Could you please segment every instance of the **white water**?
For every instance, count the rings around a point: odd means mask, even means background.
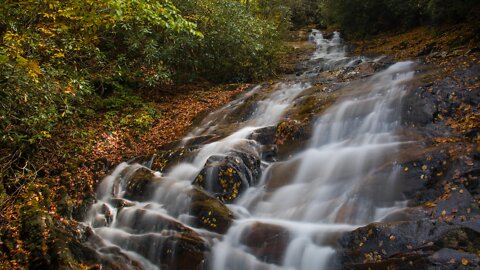
[[[394,165],[396,152],[402,143],[396,133],[399,126],[399,106],[405,90],[405,83],[413,78],[412,63],[403,62],[396,64],[347,90],[351,92],[348,97],[336,103],[316,121],[313,135],[306,150],[285,161],[267,164],[259,185],[252,187],[229,208],[236,213],[237,219],[225,236],[214,240],[209,267],[216,270],[233,269],[335,269],[335,257],[336,239],[341,233],[381,219],[403,206],[400,196],[395,192],[400,168]],[[247,143],[254,146],[256,142],[247,139],[256,129],[277,124],[296,97],[311,86],[307,83],[294,82],[278,83],[275,90],[266,99],[258,101],[255,112],[247,119],[238,125],[238,129],[225,138],[205,145],[201,148],[192,162],[180,164],[169,171],[149,202],[143,203],[137,202],[119,215],[110,202],[113,197],[123,197],[124,191],[121,182],[141,166],[122,164],[100,185],[97,196],[100,200],[92,208],[87,222],[104,241],[106,245],[115,245],[134,253],[130,246],[129,237],[137,235],[127,224],[142,223],[147,227],[159,216],[188,224],[188,197],[185,193],[192,188],[190,183],[201,170],[209,157],[213,155],[222,155]],[[255,256],[251,246],[244,245],[244,236],[256,230],[259,224],[283,229],[288,239],[280,249],[281,257],[269,262]],[[340,35],[336,32],[329,41],[319,32],[315,30],[309,38],[317,44],[317,50],[312,57],[313,62],[320,60],[321,70],[351,66],[355,59],[347,57]],[[209,116],[203,126],[198,128],[187,137],[214,133],[220,122],[225,120],[231,108],[240,106],[245,99],[263,89],[260,85],[241,98]],[[135,257],[146,269],[156,269],[151,258],[141,258]],[[134,220],[136,210],[145,210],[147,214],[140,220]],[[113,221],[108,225],[104,224],[106,206]],[[281,181],[283,185],[274,185],[274,181]],[[259,151],[255,146],[249,151]],[[151,232],[153,240],[156,232]]]

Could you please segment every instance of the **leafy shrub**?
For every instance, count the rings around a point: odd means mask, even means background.
[[[212,81],[249,81],[259,79],[273,73],[278,61],[281,45],[278,28],[269,21],[256,16],[239,3],[231,0],[188,0],[175,2],[184,13],[186,17],[194,21],[198,26],[198,30],[202,32],[204,37],[199,43],[190,36],[186,35],[176,36],[174,46],[169,46],[165,52],[169,66],[173,67],[175,78],[180,81],[197,80],[201,78]]]
[[[134,0],[130,1],[110,0],[50,0],[42,1],[28,0],[22,1],[4,0],[0,6],[0,32],[1,36],[0,51],[0,143],[3,149],[26,149],[45,138],[50,137],[49,133],[56,124],[67,119],[89,107],[87,101],[93,97],[97,85],[103,92],[103,85],[117,81],[132,82],[138,85],[157,85],[169,80],[169,70],[164,64],[161,50],[166,35],[182,33],[192,36],[192,40],[200,38],[201,34],[195,30],[195,25],[181,17],[178,10],[169,0]]]
[[[318,4],[320,21],[324,25],[338,25],[347,35],[362,36],[380,33],[382,31],[400,30],[421,24],[430,23],[454,23],[468,20],[477,24],[480,6],[480,2],[473,0],[457,0],[453,1],[433,0],[335,0],[319,0]]]
[[[437,23],[450,22],[458,22],[463,21],[467,19],[474,21],[478,21],[478,18],[480,5],[479,1],[475,0],[456,0],[452,1],[432,0],[425,0],[426,2],[424,4],[426,8],[426,12],[433,21]]]

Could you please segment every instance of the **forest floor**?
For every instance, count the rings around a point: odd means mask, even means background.
[[[249,84],[212,85],[205,83],[145,90],[117,94],[107,97],[111,101],[105,110],[97,111],[72,125],[67,123],[57,128],[48,142],[29,160],[37,170],[16,172],[20,186],[13,196],[4,199],[0,207],[0,269],[21,269],[43,256],[45,260],[55,260],[53,245],[56,241],[52,228],[59,227],[74,228],[78,210],[85,206],[85,200],[94,193],[96,186],[117,163],[134,157],[152,154],[163,145],[171,143],[183,137],[190,129],[195,119],[231,101],[239,94],[249,88]],[[397,60],[402,60],[423,57],[428,65],[440,67],[445,71],[437,76],[452,73],[460,67],[473,65],[479,61],[480,48],[473,40],[474,31],[465,26],[453,26],[449,28],[435,29],[424,27],[400,34],[390,34],[352,43],[354,47],[353,53],[365,55],[388,55]],[[286,43],[290,50],[280,68],[280,73],[292,74],[297,63],[307,58],[314,48],[306,42],[307,31],[299,31]],[[464,108],[463,112],[452,116],[449,124],[461,133],[480,128],[478,108]],[[478,78],[467,87],[479,88]],[[480,146],[480,136],[474,139]]]

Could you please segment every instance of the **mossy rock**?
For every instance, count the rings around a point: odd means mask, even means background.
[[[232,212],[221,201],[216,198],[209,195],[203,191],[199,189],[194,187],[188,193],[191,200],[189,213],[194,217],[193,225],[215,232],[222,234],[226,233],[233,221],[234,216]]]
[[[156,176],[153,171],[143,167],[138,169],[132,174],[128,174],[125,176],[124,183],[125,192],[124,197],[128,199],[133,200],[143,201],[147,200],[153,196],[156,189],[162,180],[161,178]]]
[[[258,222],[254,222],[242,235],[241,243],[248,247],[250,253],[254,255],[259,259],[264,262],[277,264],[281,265],[290,241],[290,233],[287,229],[278,225],[269,224]]]
[[[282,158],[294,153],[294,151],[298,151],[304,148],[306,144],[311,136],[312,128],[310,123],[291,119],[286,119],[277,125],[276,133],[275,142],[278,148],[278,155]]]
[[[168,172],[172,168],[177,165],[183,162],[189,162],[194,160],[195,155],[198,151],[198,146],[191,146],[189,147],[181,147],[173,149],[167,150],[161,150],[157,151],[156,155],[151,165],[151,169],[155,171],[159,171],[163,173]]]
[[[215,155],[210,157],[202,170],[197,176],[193,182],[193,184],[202,188],[222,201],[230,203],[234,201],[243,192],[249,187],[254,185],[258,182],[261,175],[261,162],[259,156],[252,153],[236,151],[226,156]]]

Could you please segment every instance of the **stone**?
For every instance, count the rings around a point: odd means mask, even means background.
[[[216,198],[209,195],[203,191],[197,188],[192,188],[188,193],[191,201],[190,205],[189,212],[193,217],[193,225],[215,232],[222,234],[226,233],[233,221],[233,214],[221,201]]]
[[[234,150],[226,155],[216,155],[212,156],[208,159],[200,173],[196,177],[192,184],[200,187],[219,199],[225,202],[233,202],[243,192],[249,187],[255,185],[259,181],[261,174],[261,164],[260,157],[253,151],[243,150],[245,151]]]
[[[290,237],[289,231],[281,226],[258,222],[253,223],[242,235],[241,243],[249,248],[249,252],[257,257],[260,261],[275,264],[281,264],[289,243]]]
[[[181,147],[168,150],[159,150],[152,164],[151,169],[155,171],[159,171],[163,173],[167,172],[175,166],[183,162],[189,162],[194,160],[195,155],[198,151],[198,146],[192,146],[190,147]]]
[[[460,223],[454,225],[446,222],[423,219],[424,220],[387,223],[374,223],[345,234],[339,241],[342,247],[341,258],[343,269],[364,269],[369,267],[373,269],[426,269],[434,265],[438,266],[441,262],[442,254],[437,254],[439,250],[446,249],[451,253],[468,253],[468,258],[479,258],[476,254],[480,247],[480,233]],[[478,267],[478,259],[470,261]],[[445,262],[444,267],[448,267],[450,262]]]
[[[143,201],[147,200],[153,196],[156,189],[162,180],[160,177],[155,176],[154,172],[146,168],[142,167],[131,174],[128,173],[125,177],[124,182],[125,180],[124,186],[125,192],[124,197],[130,200]]]

